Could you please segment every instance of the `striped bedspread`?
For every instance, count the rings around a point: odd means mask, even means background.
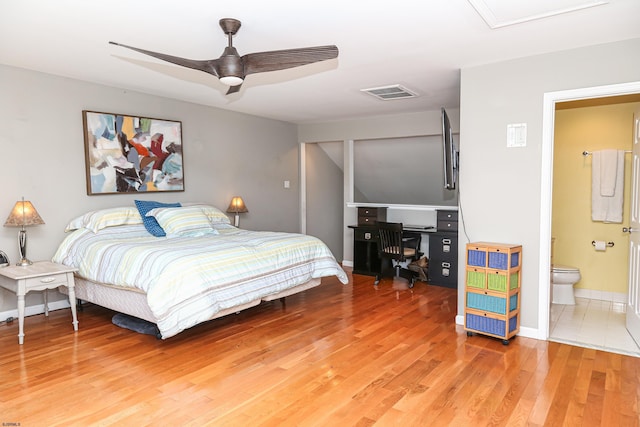
[[[273,232],[258,232],[235,229],[220,230],[220,234],[197,237],[156,238],[150,235],[141,224],[107,228],[96,233],[83,228],[69,233],[58,249],[52,261],[78,268],[78,275],[96,282],[144,291],[163,338],[168,338],[189,327],[209,319],[219,311],[251,302],[317,278],[336,275],[342,283],[348,283],[348,278],[325,244],[317,238],[300,234]]]

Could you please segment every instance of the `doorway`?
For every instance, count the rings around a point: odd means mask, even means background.
[[[539,330],[544,332],[543,339],[549,339],[550,335],[551,306],[550,301],[550,286],[548,281],[550,269],[552,217],[553,171],[554,149],[555,117],[557,103],[590,99],[597,99],[615,96],[636,95],[640,94],[640,82],[588,88],[548,93],[544,94],[544,111],[543,124],[541,205],[540,248],[540,266],[539,275],[540,279],[539,298]]]
[[[549,340],[594,348],[603,348],[620,353],[638,355],[640,351],[625,327],[628,292],[629,250],[629,233],[622,232],[622,227],[629,224],[631,193],[632,158],[631,153],[633,134],[632,130],[633,115],[640,106],[640,95],[627,95],[557,103],[555,116],[552,209],[552,263],[556,266],[569,266],[579,271],[580,279],[576,284],[565,286],[570,294],[575,294],[575,304],[551,304]],[[620,205],[624,213],[619,222],[592,221],[592,170],[602,150],[620,150],[624,168],[617,169],[624,175],[623,184],[614,187],[624,202]],[[593,245],[596,240],[602,242],[598,251]]]

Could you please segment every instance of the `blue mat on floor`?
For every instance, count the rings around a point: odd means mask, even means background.
[[[116,313],[112,318],[112,323],[120,327],[134,331],[138,333],[152,335],[161,338],[157,325],[148,321],[121,313]]]

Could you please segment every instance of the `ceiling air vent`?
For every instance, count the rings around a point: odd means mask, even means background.
[[[409,98],[417,97],[418,95],[411,91],[400,85],[391,85],[387,86],[365,89],[360,90],[382,100],[404,99]]]

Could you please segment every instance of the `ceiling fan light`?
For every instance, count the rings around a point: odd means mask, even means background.
[[[243,79],[239,77],[235,76],[224,76],[219,78],[220,82],[226,85],[231,86],[237,86],[243,83]]]

